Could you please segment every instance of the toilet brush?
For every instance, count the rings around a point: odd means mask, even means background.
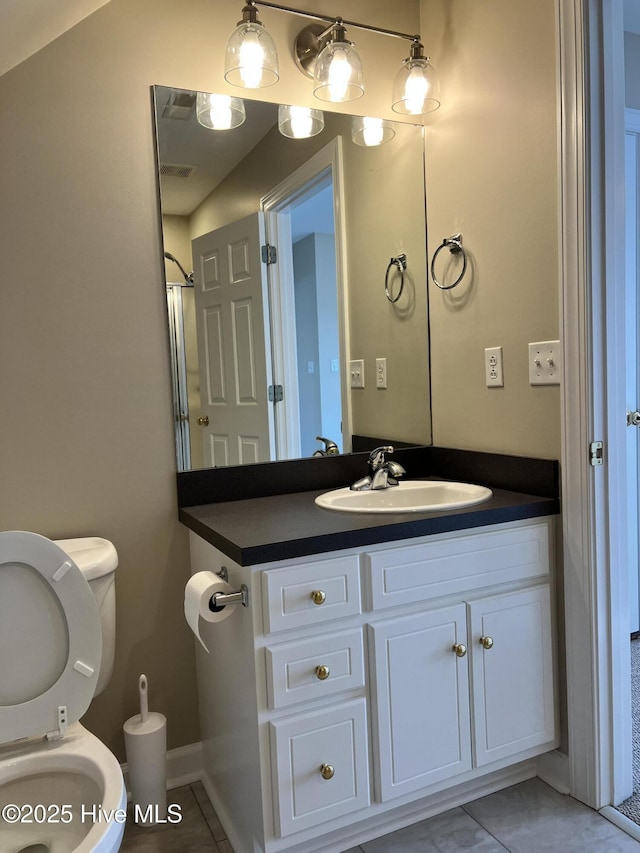
[[[140,713],[128,719],[123,726],[128,767],[129,786],[133,807],[133,816],[136,823],[150,825],[166,821],[166,717],[160,713],[148,711],[148,680],[145,674],[140,674],[139,683]]]

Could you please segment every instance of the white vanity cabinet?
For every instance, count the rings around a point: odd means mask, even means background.
[[[192,571],[229,569],[230,583],[250,586],[250,606],[217,625],[202,627],[210,655],[198,649],[198,673],[206,787],[237,853],[339,851],[464,801],[465,789],[470,799],[536,773],[534,757],[558,746],[552,577],[554,518],[539,518],[251,567],[238,566],[192,533]]]

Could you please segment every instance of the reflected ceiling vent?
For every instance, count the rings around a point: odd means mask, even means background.
[[[190,177],[197,169],[197,167],[192,165],[161,163],[159,169],[160,177],[173,177],[185,179]]]
[[[190,92],[182,92],[173,92],[162,113],[162,118],[185,121],[189,119],[194,112],[196,100],[196,93]]]

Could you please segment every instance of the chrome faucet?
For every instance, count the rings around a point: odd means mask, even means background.
[[[350,489],[355,491],[372,490],[379,490],[398,485],[398,478],[407,473],[402,465],[392,460],[386,460],[386,454],[393,453],[394,449],[392,446],[382,446],[375,449],[370,453],[368,463],[369,469],[367,475],[351,485]]]
[[[321,436],[316,436],[316,440],[324,443],[324,448],[316,450],[313,454],[313,456],[322,456],[339,455],[339,449],[336,443],[329,439],[325,438]]]

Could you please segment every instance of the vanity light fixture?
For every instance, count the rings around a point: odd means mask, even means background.
[[[355,144],[366,147],[371,147],[378,146],[390,141],[395,135],[395,131],[392,125],[389,121],[378,118],[370,117],[354,117],[352,120],[352,129],[351,134],[352,140]]]
[[[283,105],[279,105],[278,112],[278,127],[281,134],[286,137],[296,139],[314,137],[324,129],[324,116],[323,111],[306,107]]]
[[[241,99],[225,95],[198,92],[196,99],[196,113],[197,121],[206,128],[214,130],[228,130],[239,126],[244,123],[246,116],[244,103]]]
[[[355,100],[364,94],[364,84],[361,60],[352,43],[346,40],[346,30],[341,19],[337,19],[326,34],[328,41],[319,54],[315,63],[313,93],[318,99],[336,103]]]
[[[441,106],[437,73],[424,53],[420,35],[412,35],[317,13],[309,12],[265,0],[248,0],[242,11],[243,18],[229,39],[226,55],[225,78],[231,84],[248,88],[270,86],[278,80],[278,66],[275,45],[257,16],[256,6],[263,6],[325,23],[328,26],[308,25],[297,35],[294,47],[294,55],[301,71],[314,79],[313,94],[322,101],[345,102],[361,97],[364,92],[362,64],[353,44],[346,39],[346,27],[353,27],[367,31],[412,41],[409,57],[404,60],[393,86],[392,110],[407,115],[421,115]]]
[[[392,102],[392,108],[395,112],[408,115],[418,115],[433,111],[440,106],[439,81],[437,73],[430,63],[429,57],[424,56],[424,48],[417,35],[411,47],[410,54],[397,74],[394,84]]]
[[[261,88],[270,86],[278,82],[279,76],[277,52],[272,38],[258,18],[255,3],[250,0],[241,12],[243,16],[228,41],[226,49],[224,77],[230,84],[247,88]]]

